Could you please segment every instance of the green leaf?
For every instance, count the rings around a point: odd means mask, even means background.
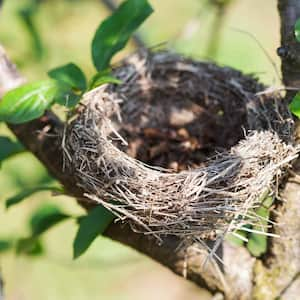
[[[4,96],[0,102],[0,121],[17,124],[26,122],[37,118],[43,115],[46,110],[51,107],[54,102],[55,97],[62,94],[66,93],[66,86],[54,80],[47,80],[26,84],[20,87],[10,91],[6,94]]]
[[[300,42],[300,19],[298,19],[295,24],[294,28],[295,36],[297,41]]]
[[[0,239],[0,253],[3,252],[10,250],[13,246],[13,242],[10,240],[8,240]]]
[[[299,118],[300,118],[300,93],[298,92],[289,105],[289,108],[292,113]]]
[[[113,14],[101,23],[96,32],[92,42],[92,58],[95,66],[98,71],[104,70],[109,66],[112,56],[126,46],[125,45],[133,33],[153,11],[153,10],[147,0],[128,0],[123,2]]]
[[[31,0],[27,5],[27,6],[21,9],[20,9],[18,13],[21,20],[23,22],[24,26],[28,33],[32,43],[32,48],[36,58],[40,59],[42,58],[44,53],[44,49],[42,41],[40,34],[38,30],[38,27],[35,21],[35,15],[37,14],[38,10],[38,1],[34,0]]]
[[[63,191],[61,188],[53,187],[41,186],[43,187],[36,187],[24,190],[10,198],[6,200],[6,208],[8,208],[21,202],[28,197],[34,194],[35,193],[42,191],[50,191],[60,193],[64,192]]]
[[[24,238],[17,240],[16,247],[16,253],[19,254],[24,254],[30,256],[36,256],[40,255],[44,253],[44,248],[40,240],[34,237],[27,237],[29,238]]]
[[[86,77],[82,71],[78,66],[73,63],[70,63],[54,69],[53,69],[48,72],[49,77],[62,82],[70,86],[71,88],[80,90],[81,91],[85,91],[87,87]]]
[[[258,257],[266,253],[267,249],[267,236],[263,234],[255,233],[250,233],[248,237],[248,240],[247,247],[249,251],[253,256]],[[252,227],[253,230],[261,231],[263,230],[261,226],[262,226],[267,226],[270,212],[269,211],[270,208],[273,203],[273,198],[271,197],[266,197],[262,202],[262,206],[256,210],[256,214],[261,217],[260,222],[261,225],[253,226]]]
[[[55,103],[59,104],[68,108],[71,108],[77,105],[81,98],[81,96],[80,95],[76,95],[70,88],[69,90],[54,99]]]
[[[60,208],[55,205],[51,204],[44,204],[44,205],[40,207],[35,211],[31,217],[30,224],[32,235],[33,236],[35,236],[39,235],[43,233],[55,225],[66,219],[70,217],[70,216],[64,213],[60,210]]]
[[[84,216],[85,217],[80,217],[79,224],[79,228],[74,241],[73,246],[73,253],[74,259],[77,258],[85,252],[97,236],[103,233],[108,226],[113,220],[115,216],[111,212],[104,208],[104,207],[100,205],[89,211],[88,215]]]
[[[117,84],[121,84],[122,82],[122,81],[112,75],[111,74],[109,71],[102,71],[93,76],[89,85],[89,90],[95,88],[104,84],[110,83]]]
[[[249,239],[247,244],[247,248],[252,255],[256,257],[259,257],[265,253],[266,253],[267,249],[267,238],[266,236],[261,234],[256,234],[252,233],[249,235]],[[256,226],[255,228],[257,229]]]
[[[230,233],[226,235],[226,240],[230,243],[236,246],[242,246],[244,245],[244,241],[240,238],[237,235],[239,235],[242,237],[246,238],[247,235],[246,232],[245,232],[241,230],[237,230],[235,233],[238,234],[236,235],[234,235],[233,233]]]
[[[17,154],[25,151],[25,149],[21,143],[20,142],[11,140],[9,137],[1,136],[0,137],[0,165],[1,167],[1,162],[10,157]]]

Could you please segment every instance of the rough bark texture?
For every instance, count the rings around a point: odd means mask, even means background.
[[[283,204],[278,206],[276,220],[280,225],[273,230],[281,235],[281,239],[271,240],[268,256],[263,260],[253,259],[244,248],[236,248],[226,244],[223,245],[223,259],[225,263],[224,271],[210,262],[204,269],[202,264],[207,254],[197,252],[192,246],[186,251],[173,252],[180,242],[176,237],[167,237],[161,247],[153,238],[133,232],[128,226],[117,223],[110,226],[105,234],[109,237],[130,246],[147,255],[166,266],[178,274],[186,277],[203,287],[207,287],[210,291],[223,293],[227,299],[275,299],[279,297],[283,299],[297,299],[300,292],[300,224],[299,220],[300,210],[299,198],[300,194],[299,177],[291,176],[282,191]],[[63,165],[63,160],[61,148],[61,140],[63,125],[56,116],[49,112],[44,116],[37,120],[21,125],[10,127],[23,144],[48,168],[49,172],[63,184],[69,194],[75,196],[80,203],[82,199],[82,191],[76,187],[76,183],[72,175],[62,171]],[[278,51],[282,59],[282,70],[284,83],[289,86],[300,86],[300,44],[295,42],[293,31],[294,23],[300,15],[300,0],[280,0],[278,5],[282,24],[281,32],[282,36],[282,44]],[[0,96],[6,91],[20,84],[25,80],[18,73],[5,54],[4,50],[0,47]],[[296,164],[294,172],[300,171],[300,167]]]
[[[300,291],[299,277],[300,271],[300,223],[299,219],[300,211],[300,204],[299,200],[300,192],[300,183],[299,179],[300,169],[300,161],[298,160],[294,165],[293,174],[287,181],[281,193],[282,202],[279,202],[274,219],[278,224],[274,229],[275,234],[280,235],[281,239],[273,239],[270,243],[269,251],[264,260],[258,260],[255,262],[253,282],[254,281],[253,299],[298,299]],[[283,81],[286,86],[299,88],[300,84],[300,73],[299,69],[300,63],[300,43],[297,42],[294,35],[294,27],[295,23],[300,16],[300,1],[296,0],[278,0],[278,7],[281,23],[281,46],[277,51],[282,60],[282,71]],[[289,101],[296,91],[289,91],[286,96],[286,100]],[[299,139],[299,123],[298,121],[296,136],[298,143]]]
[[[278,0],[278,10],[280,15],[281,23],[281,45],[277,51],[282,60],[282,75],[284,84],[289,87],[300,87],[300,43],[296,41],[294,34],[294,26],[297,19],[300,18],[300,0]]]

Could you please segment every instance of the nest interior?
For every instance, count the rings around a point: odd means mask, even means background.
[[[69,167],[78,179],[78,183],[86,192],[85,196],[91,201],[101,204],[115,213],[118,219],[127,221],[134,230],[152,234],[160,239],[162,235],[171,234],[194,240],[209,238],[235,230],[251,218],[252,223],[259,220],[252,209],[260,205],[261,195],[272,193],[289,162],[296,157],[297,149],[292,145],[293,123],[286,106],[278,93],[261,93],[266,88],[255,79],[230,68],[219,67],[211,63],[198,62],[167,52],[151,53],[144,51],[128,57],[114,72],[115,76],[123,81],[121,85],[107,84],[90,92],[83,97],[84,108],[68,126],[66,134],[65,154]]]

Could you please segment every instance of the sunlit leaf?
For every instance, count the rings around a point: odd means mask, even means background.
[[[230,243],[236,246],[243,246],[244,244],[244,242],[243,237],[245,240],[247,235],[246,232],[241,230],[238,230],[234,233],[236,234],[231,233],[227,235],[226,236],[226,240]]]
[[[114,215],[109,211],[100,205],[89,211],[88,215],[80,218],[79,224],[79,228],[74,241],[73,246],[73,254],[74,258],[77,258],[85,252],[98,235],[102,234],[108,226],[114,219]]]
[[[65,93],[67,89],[66,85],[64,85],[55,80],[47,80],[26,84],[20,87],[10,91],[6,94],[4,96],[0,102],[0,121],[17,124],[26,122],[37,118],[43,115],[46,110],[51,107],[54,102],[55,98],[60,95]]]
[[[49,77],[67,84],[72,88],[82,90],[80,91],[85,91],[87,87],[86,78],[84,74],[80,68],[78,66],[73,63],[68,63],[68,64],[58,67],[49,71],[48,73]]]
[[[299,118],[300,118],[300,93],[298,92],[289,105],[289,108],[292,113]]]
[[[122,83],[122,81],[115,77],[108,71],[104,71],[96,74],[91,80],[90,84],[89,89],[92,89],[107,83],[120,84]]]
[[[101,23],[96,32],[92,42],[92,56],[93,62],[97,70],[100,71],[104,70],[109,66],[112,56],[126,46],[125,45],[133,33],[153,11],[147,0],[125,0],[113,14]]]
[[[60,188],[54,187],[41,186],[43,187],[37,187],[26,189],[15,195],[11,197],[6,200],[6,207],[8,208],[21,202],[27,198],[35,193],[43,191],[50,191],[58,193],[62,193],[64,191]]]

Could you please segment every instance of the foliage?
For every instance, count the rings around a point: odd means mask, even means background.
[[[32,235],[33,236],[37,236],[43,233],[55,225],[65,220],[71,216],[68,215],[63,212],[56,206],[52,204],[44,204],[35,211],[32,215],[30,220],[30,224]]]
[[[246,246],[249,252],[255,257],[259,257],[266,253],[267,249],[267,235],[263,234],[263,231],[267,233],[267,229],[266,229],[269,224],[270,209],[273,203],[273,197],[266,197],[262,202],[261,206],[254,211],[259,221],[259,224],[253,225],[247,224],[242,227],[241,230],[237,230],[234,234],[230,234],[227,239],[228,241],[237,246]]]
[[[107,83],[121,84],[122,82],[122,81],[114,77],[109,73],[111,72],[107,70],[95,74],[91,79],[89,85],[89,89],[92,89]]]
[[[73,258],[77,258],[85,252],[91,244],[96,237],[100,234],[104,232],[107,227],[112,221],[114,219],[114,215],[109,211],[102,206],[100,205],[89,211],[87,215],[78,219],[79,224],[79,228],[74,241],[73,248]]]
[[[0,240],[0,252],[4,252],[14,248],[17,254],[20,254],[32,256],[36,256],[40,255],[44,253],[44,247],[40,236],[45,232],[61,222],[71,217],[71,216],[63,212],[60,208],[55,205],[45,203],[47,204],[43,204],[34,211],[29,219],[30,233],[27,237],[16,237],[8,239],[4,239]]]
[[[27,4],[27,5],[22,8],[18,11],[18,14],[20,18],[24,25],[24,27],[28,33],[31,40],[32,48],[34,52],[35,56],[36,59],[39,60],[43,57],[44,53],[44,48],[42,40],[37,26],[35,20],[35,16],[38,10],[38,5],[40,1],[41,0],[30,0]]]
[[[289,108],[292,113],[299,118],[300,118],[300,93],[298,92],[295,96],[292,101],[289,105]]]
[[[54,80],[41,81],[24,85],[7,93],[3,98],[0,104],[0,121],[16,124],[22,123],[33,120],[43,115],[46,110],[56,103],[69,107],[75,106],[79,101],[82,94],[86,91],[87,87],[86,77],[79,67],[73,63],[70,63],[52,70],[47,74]],[[128,0],[123,2],[114,14],[101,23],[95,34],[92,43],[92,56],[93,62],[98,71],[106,71],[97,73],[91,80],[90,88],[92,88],[108,82],[115,83],[119,83],[119,81],[109,74],[108,68],[113,55],[124,47],[132,34],[151,13],[152,9],[147,0]]]
[[[62,189],[56,187],[42,186],[38,186],[40,187],[36,187],[22,190],[21,192],[11,197],[6,200],[6,207],[8,208],[14,205],[18,204],[27,198],[35,193],[43,191],[50,191],[60,193],[64,192],[63,191]]]
[[[23,146],[20,142],[11,140],[11,139],[5,136],[0,136],[0,146],[1,144],[0,151],[0,168],[1,166],[1,162],[17,154],[25,151],[25,150]]]
[[[102,22],[96,32],[92,42],[92,56],[94,65],[98,71],[102,71],[108,68],[113,55],[123,48],[133,33],[153,11],[147,0],[133,0],[123,2],[111,17],[107,18],[104,22]]]
[[[43,115],[45,111],[51,107],[56,100],[64,96],[67,91],[68,87],[60,81],[50,80],[46,80],[44,81],[40,81],[24,85],[11,91],[4,95],[0,103],[0,120],[9,123],[18,124],[30,121],[35,119]]]
[[[87,84],[85,75],[82,71],[76,64],[72,63],[68,63],[68,64],[62,66],[51,70],[48,73],[49,77],[50,77],[56,80],[63,82],[71,87],[71,88],[79,90],[84,92],[87,88]]]
[[[80,67],[73,63],[68,63],[53,69],[48,72],[50,79],[26,84],[11,91],[4,95],[0,102],[0,121],[15,124],[19,124],[30,121],[40,117],[55,104],[59,104],[71,108],[77,105],[84,93],[89,90],[106,83],[120,84],[120,81],[111,74],[110,63],[114,55],[124,47],[133,33],[153,11],[147,0],[125,0],[114,13],[100,24],[91,43],[92,53],[92,60],[98,72],[88,80]],[[29,221],[31,233],[26,237],[4,240],[0,241],[0,251],[5,251],[15,246],[17,254],[36,255],[43,253],[44,247],[39,236],[57,224],[71,217],[54,205],[44,204],[33,213]],[[103,232],[113,219],[113,214],[101,206],[97,206],[86,215],[78,218],[79,228],[74,243],[74,258],[78,257],[83,254],[97,236]],[[32,0],[18,13],[32,38],[37,57],[41,57],[43,51],[42,42],[34,22],[34,16],[37,10],[38,0]],[[43,191],[50,191],[62,194],[62,189],[51,186],[38,186],[26,189],[6,200],[6,207],[8,208],[21,202],[35,193]],[[7,158],[24,150],[20,143],[11,141],[8,137],[0,137],[1,148],[0,153],[0,163]]]

